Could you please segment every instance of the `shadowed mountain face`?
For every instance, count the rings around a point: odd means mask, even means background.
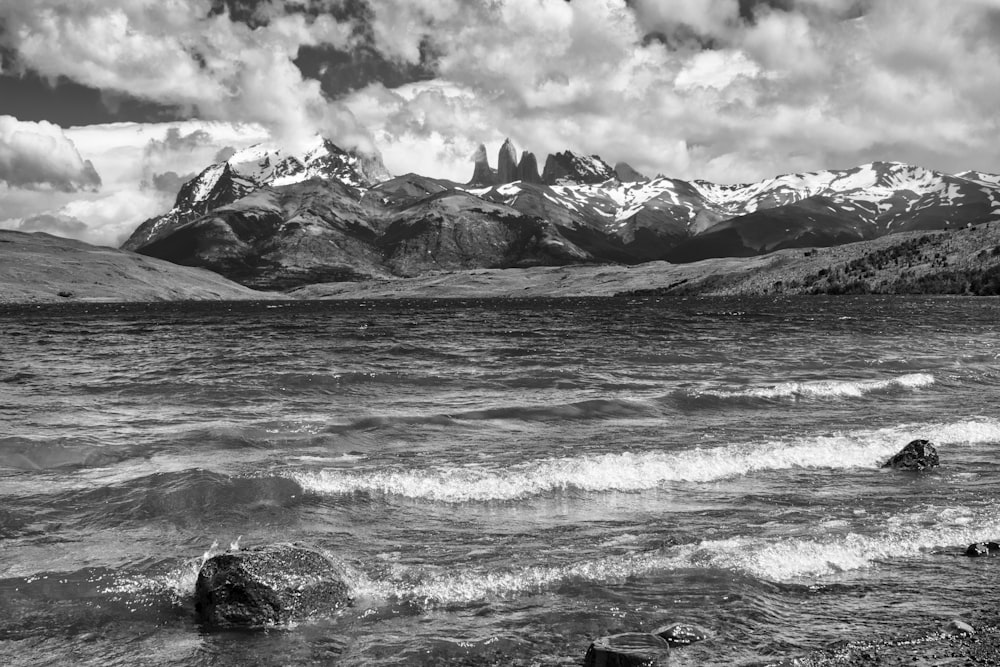
[[[284,290],[305,284],[478,268],[496,268],[583,263],[636,263],[662,259],[680,263],[720,257],[750,257],[788,248],[833,246],[913,230],[955,229],[1000,218],[1000,177],[974,172],[950,176],[906,164],[878,162],[845,170],[786,175],[751,184],[725,185],[658,177],[649,180],[622,162],[613,169],[598,157],[565,152],[548,156],[540,178],[533,153],[524,152],[519,162],[514,144],[507,140],[499,152],[498,170],[491,167],[484,147],[476,152],[474,176],[468,185],[412,174],[390,179],[377,157],[356,155],[325,140],[301,157],[253,147],[223,163],[210,166],[180,190],[174,209],[141,225],[123,247],[180,264],[209,268],[249,287]]]

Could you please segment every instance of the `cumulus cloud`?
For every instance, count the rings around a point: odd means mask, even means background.
[[[0,190],[1,211],[17,224],[37,213],[71,216],[111,239],[169,207],[177,181],[253,142],[274,138],[290,147],[318,129],[342,145],[366,147],[371,135],[394,173],[413,171],[464,181],[472,174],[471,153],[484,142],[493,161],[504,137],[539,155],[568,149],[628,162],[644,173],[730,182],[755,180],[786,172],[851,166],[878,159],[903,160],[946,171],[1000,171],[996,110],[1000,103],[1000,4],[995,0],[578,0],[374,0],[359,4],[332,0],[242,0],[253,20],[248,24],[212,9],[210,0],[109,0],[99,3],[74,0],[36,0],[30,3],[0,3],[0,44],[23,66],[49,77],[65,76],[111,95],[124,94],[183,108],[192,116],[226,122],[67,129],[78,154],[65,153],[63,176],[35,179],[55,192],[43,209],[29,210],[24,168]],[[422,80],[393,87],[373,82],[333,102],[295,65],[301,49],[318,59],[323,53],[373,51],[402,72],[419,65]],[[101,193],[72,193],[81,203],[75,209],[66,190],[93,187],[85,161],[103,180]]]
[[[372,127],[390,169],[418,167],[406,148],[414,147],[442,174],[462,181],[472,172],[466,156],[481,140],[491,149],[509,135],[520,146],[542,153],[568,148],[628,162],[647,172],[726,181],[753,180],[789,171],[851,166],[876,159],[920,161],[926,166],[951,172],[971,167],[1000,171],[1000,146],[995,143],[995,110],[1000,102],[1000,7],[994,0],[959,0],[947,3],[924,0],[792,0],[776,1],[698,0],[670,2],[609,0],[443,3],[435,14],[428,2],[374,1],[375,34],[402,34],[401,41],[379,40],[385,54],[412,61],[422,43],[437,54],[437,80],[390,89],[374,84],[344,99],[361,121]]]
[[[19,231],[32,232],[41,231],[71,238],[80,238],[87,235],[89,231],[87,225],[78,219],[68,215],[43,213],[22,220],[17,227]]]
[[[348,146],[370,147],[368,135],[347,109],[325,98],[317,81],[304,79],[294,60],[303,45],[328,44],[347,47],[352,35],[352,24],[339,22],[327,13],[315,17],[277,12],[264,24],[252,27],[225,14],[213,14],[210,0],[109,0],[99,3],[70,0],[34,0],[29,3],[0,3],[0,22],[7,28],[0,33],[0,44],[15,52],[21,65],[47,77],[64,76],[88,86],[182,108],[199,118],[262,124],[292,147],[320,132]]]
[[[121,123],[69,128],[62,132],[68,141],[83,155],[87,156],[104,178],[100,191],[33,190],[0,181],[0,227],[8,229],[27,229],[52,233],[102,245],[120,245],[142,221],[169,210],[182,183],[215,160],[222,146],[241,148],[270,139],[270,133],[263,126],[210,122],[187,121],[178,123],[154,124]]]
[[[162,173],[152,173],[150,180],[145,182],[150,187],[171,196],[176,195],[183,184],[196,177],[197,173],[191,173],[184,175],[180,175],[173,171],[169,171]]]
[[[47,122],[23,122],[11,116],[0,116],[0,179],[11,186],[33,189],[53,189],[64,192],[75,192],[79,190],[98,190],[101,185],[101,178],[91,162],[83,159],[74,144],[59,127]]]

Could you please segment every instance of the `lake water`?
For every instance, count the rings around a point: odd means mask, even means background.
[[[626,299],[62,305],[0,308],[0,664],[13,665],[580,664],[593,637],[683,621],[708,628],[711,639],[673,652],[671,665],[752,664],[792,657],[841,639],[940,623],[975,608],[1000,584],[1000,560],[962,556],[969,542],[1000,539],[997,481],[1000,470],[1000,301],[992,299],[900,297],[816,298],[780,300]],[[196,569],[207,552],[283,541],[304,541],[330,552],[347,573],[355,605],[290,626],[254,632],[207,632],[195,622],[192,598]],[[880,469],[880,464],[915,437],[937,444],[942,467],[921,475]]]

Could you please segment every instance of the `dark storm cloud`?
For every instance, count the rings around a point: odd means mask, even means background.
[[[121,121],[148,122],[183,119],[185,115],[177,108],[151,103],[126,95],[116,95],[112,101],[107,93],[93,87],[81,85],[63,76],[58,76],[46,79],[29,70],[18,73],[19,67],[12,62],[0,72],[0,96],[3,111],[22,120],[35,121],[47,120],[63,127]]]

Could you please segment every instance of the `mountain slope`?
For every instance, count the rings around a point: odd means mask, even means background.
[[[543,175],[538,179],[532,155],[525,151],[516,163],[517,151],[508,139],[499,152],[500,169],[491,168],[483,146],[477,151],[473,179],[466,185],[414,174],[389,179],[377,160],[355,155],[322,140],[302,157],[288,157],[256,146],[208,168],[181,189],[173,210],[140,226],[124,247],[179,263],[209,268],[251,287],[282,290],[313,282],[416,275],[426,272],[590,262],[633,264],[662,259],[678,263],[721,257],[750,257],[784,249],[834,246],[915,230],[953,229],[1000,219],[1000,178],[978,172],[949,175],[901,163],[877,162],[849,169],[784,175],[750,184],[725,185],[663,177],[646,179],[625,164],[613,169],[597,156],[584,157],[568,151],[548,156]]]
[[[314,179],[336,182],[358,189],[365,189],[372,184],[391,178],[379,157],[346,152],[328,140],[319,139],[302,155],[285,155],[281,149],[258,145],[237,152],[224,162],[211,165],[180,189],[173,208],[165,214],[143,222],[122,246],[126,250],[137,250],[153,242],[163,233],[237,200],[265,186],[279,187]]]
[[[336,180],[313,180],[275,187],[265,186],[235,201],[184,222],[171,219],[161,224],[151,239],[138,247],[140,252],[181,264],[207,268],[256,289],[286,289],[304,284],[358,279],[489,266],[501,267],[593,261],[593,257],[566,239],[555,225],[502,204],[489,202],[445,182],[409,174],[361,190]]]
[[[111,248],[94,246],[81,242],[40,233],[28,233],[0,230],[0,301],[9,303],[87,301],[237,300],[276,298],[274,294],[253,291],[206,270],[179,266],[165,261]]]
[[[631,266],[566,266],[505,270],[483,269],[426,275],[415,278],[307,285],[291,292],[297,298],[367,299],[376,298],[415,298],[433,295],[441,298],[623,296],[641,297],[834,294],[855,293],[894,294],[951,294],[1000,295],[1000,224],[992,223],[950,231],[901,233],[839,246],[808,250],[790,249],[744,258],[715,258],[683,264],[652,262]]]

